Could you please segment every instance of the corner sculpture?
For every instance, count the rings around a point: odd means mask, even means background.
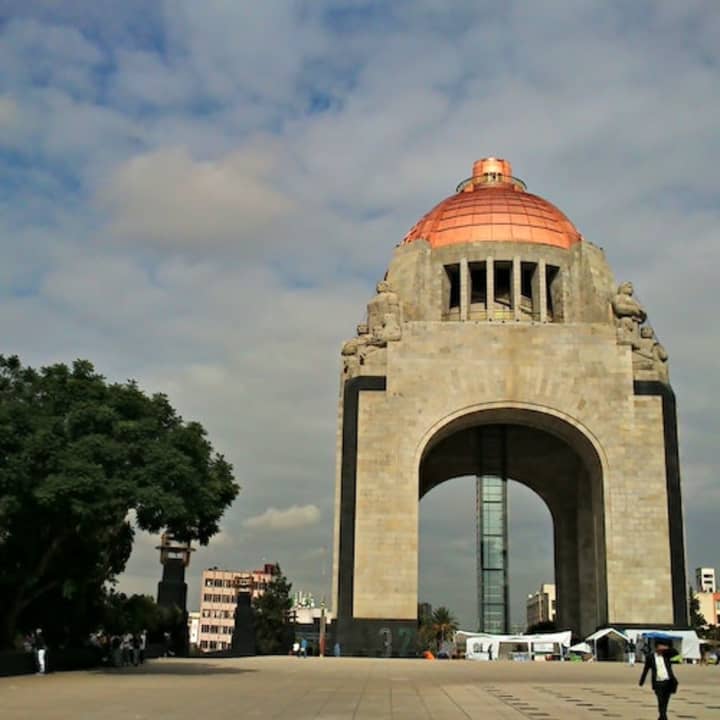
[[[374,357],[374,353],[387,347],[388,342],[396,342],[402,338],[402,315],[398,296],[392,289],[390,283],[384,280],[379,282],[376,287],[376,296],[367,304],[367,321],[357,325],[357,336],[344,343],[341,352],[344,363],[344,375],[348,378],[356,377],[361,366],[381,368],[386,359],[386,355],[381,353]]]
[[[527,190],[504,159],[485,158],[474,163],[472,176],[416,223],[396,249],[354,336],[342,345],[338,423],[333,588],[337,640],[344,655],[412,655],[416,653],[419,500],[456,476],[490,476],[511,479],[535,491],[552,515],[558,624],[582,637],[603,626],[673,628],[688,624],[683,523],[675,396],[669,382],[668,353],[655,336],[631,283],[617,284],[602,250],[584,238],[559,208]]]
[[[666,384],[669,384],[668,354],[664,347],[659,343],[651,326],[642,324],[647,320],[647,314],[641,304],[635,299],[633,285],[629,282],[623,282],[619,287],[611,303],[618,331],[618,343],[631,346],[633,353],[633,366],[636,377],[646,379],[655,379]]]

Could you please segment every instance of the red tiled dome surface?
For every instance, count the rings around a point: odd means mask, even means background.
[[[423,238],[434,248],[457,243],[497,241],[538,243],[567,249],[583,238],[571,222],[557,207],[540,197],[526,192],[522,182],[512,177],[510,164],[503,160],[487,158],[474,163],[473,177],[461,184],[457,193],[445,199],[418,221],[403,240],[403,244]]]

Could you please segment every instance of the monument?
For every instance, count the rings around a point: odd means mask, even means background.
[[[602,250],[585,239],[557,207],[528,191],[505,160],[488,158],[475,162],[472,177],[460,183],[456,192],[425,215],[398,245],[355,336],[343,345],[338,429],[334,579],[337,637],[344,655],[413,655],[417,618],[419,499],[438,485],[457,476],[503,476],[529,486],[546,503],[553,518],[558,625],[583,636],[604,625],[673,627],[687,625],[684,539],[678,456],[675,398],[669,382],[667,353],[655,336],[630,283],[616,284]]]

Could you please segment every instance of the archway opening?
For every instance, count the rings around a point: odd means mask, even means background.
[[[419,583],[418,596],[420,604],[434,608],[444,605],[455,615],[462,629],[470,631],[480,629],[480,603],[478,581],[478,553],[477,500],[477,478],[461,477],[445,483],[425,495],[420,502],[419,523]],[[549,509],[536,493],[520,483],[508,479],[507,486],[508,532],[507,557],[509,596],[509,628],[511,632],[523,632],[526,628],[528,594],[537,592],[542,584],[554,584],[553,524]]]
[[[447,480],[460,477],[495,476],[516,480],[539,496],[548,508],[553,525],[557,620],[558,627],[571,629],[578,635],[589,634],[607,621],[607,590],[606,586],[602,470],[601,462],[589,438],[569,422],[538,411],[515,408],[502,408],[469,413],[447,423],[427,442],[419,465],[419,499]]]

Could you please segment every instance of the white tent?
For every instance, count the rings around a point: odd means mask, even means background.
[[[587,654],[592,654],[592,649],[590,645],[586,642],[580,642],[570,647],[569,650],[571,652]]]
[[[600,660],[620,660],[625,658],[625,645],[630,639],[626,634],[612,627],[609,627],[598,630],[587,637],[586,641],[592,645],[595,659]],[[607,637],[610,643],[606,646],[601,657],[598,653],[598,641]]]
[[[466,658],[474,660],[494,660],[504,657],[511,657],[515,659],[551,654],[562,654],[562,648],[568,648],[571,642],[571,632],[567,631],[552,633],[542,633],[527,635],[503,635],[457,631],[456,636],[456,643],[466,642]]]
[[[586,638],[586,642],[594,642],[603,637],[607,635],[611,634],[615,635],[624,641],[629,641],[630,639],[628,635],[616,629],[612,628],[604,628],[593,633]]]
[[[639,648],[642,643],[644,635],[651,640],[660,636],[668,637],[674,640],[673,645],[678,649],[684,660],[701,660],[700,640],[694,630],[674,630],[660,631],[656,629],[626,629],[625,634],[636,643]],[[681,640],[679,644],[675,639]]]

